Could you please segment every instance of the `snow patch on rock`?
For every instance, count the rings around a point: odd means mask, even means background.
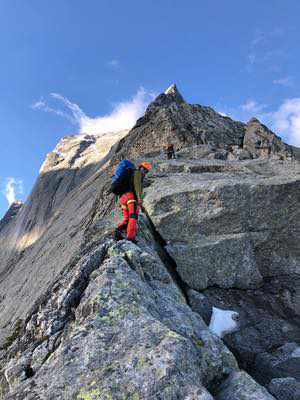
[[[237,322],[236,321],[238,317],[239,313],[229,310],[224,310],[214,307],[213,308],[211,320],[209,326],[210,331],[214,333],[221,338],[226,334],[236,330],[237,326]]]
[[[295,358],[300,358],[300,345],[299,347],[295,349],[292,353],[292,357]]]
[[[64,153],[59,150],[56,148],[53,150],[53,154],[54,153],[60,157],[64,158],[65,157]]]

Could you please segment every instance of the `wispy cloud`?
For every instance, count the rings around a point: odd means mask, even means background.
[[[217,107],[221,110],[220,114],[224,116],[228,116],[232,118],[243,122],[247,122],[253,117],[260,119],[265,113],[268,108],[268,105],[260,103],[254,99],[248,99],[243,103],[235,107],[230,107],[222,105]]]
[[[115,70],[120,68],[120,61],[117,59],[113,59],[109,61],[108,60],[107,65],[108,67]]]
[[[247,58],[250,65],[254,65],[256,61],[257,57],[255,53],[253,52],[251,52],[251,53],[247,55]]]
[[[273,84],[278,85],[284,86],[287,87],[292,87],[293,85],[293,81],[292,77],[284,77],[282,78],[273,80]]]
[[[31,106],[32,109],[43,109],[46,105],[45,101],[44,101],[42,97],[41,99],[33,103]]]
[[[4,194],[6,198],[9,205],[13,204],[17,199],[17,195],[22,195],[23,193],[23,184],[22,180],[16,179],[12,177],[7,177],[5,187],[2,193]]]
[[[240,106],[240,108],[244,111],[253,115],[254,114],[258,114],[262,112],[262,110],[266,108],[266,105],[257,103],[256,101],[252,99],[248,99],[245,103]]]
[[[50,107],[44,99],[45,98],[41,98],[41,99],[35,102],[31,105],[31,108],[34,110],[40,110],[58,115],[67,119],[72,123],[76,123],[75,119],[68,113],[59,109],[52,107]],[[50,96],[53,97],[54,97],[52,93]]]
[[[265,31],[261,29],[257,29],[254,31],[252,40],[250,42],[247,55],[247,59],[246,68],[249,72],[253,71],[254,67],[261,66],[266,67],[271,70],[277,69],[276,70],[280,69],[280,65],[282,60],[286,55],[286,53],[282,46],[282,39],[285,33],[282,28],[277,28],[271,31]]]
[[[58,93],[51,93],[50,95],[51,99],[55,101],[63,107],[63,109],[57,107],[50,107],[47,102],[43,98],[36,102],[31,107],[35,110],[40,110],[58,115],[67,119],[78,129],[80,133],[95,134],[100,134],[108,132],[116,132],[125,129],[129,129],[133,127],[136,121],[144,112],[149,102],[155,97],[154,93],[146,91],[143,87],[140,87],[135,95],[129,100],[117,103],[114,104],[110,113],[102,116],[90,117],[75,103]]]
[[[50,96],[55,99],[62,103],[65,107],[65,108],[71,112],[71,115],[68,115],[70,120],[74,122],[75,123],[81,123],[79,122],[86,118],[85,114],[77,104],[70,101],[65,97],[60,94],[56,93],[51,93]],[[65,116],[66,112],[63,112],[62,116]]]

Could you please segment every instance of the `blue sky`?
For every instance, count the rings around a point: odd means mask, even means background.
[[[2,58],[0,66],[0,112],[2,155],[0,162],[0,217],[14,197],[25,199],[30,192],[46,154],[53,149],[62,136],[79,131],[108,128],[116,129],[123,124],[129,126],[155,94],[160,93],[175,81],[187,102],[213,106],[216,110],[245,121],[255,114],[278,132],[288,142],[300,145],[300,66],[299,49],[300,29],[299,25],[300,5],[299,0],[255,0],[244,2],[237,0],[218,1],[200,0],[163,0],[128,1],[104,0],[27,0],[0,0],[0,47]]]

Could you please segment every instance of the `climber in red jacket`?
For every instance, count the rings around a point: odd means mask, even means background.
[[[127,231],[126,239],[135,242],[135,238],[137,230],[137,223],[139,210],[142,206],[143,198],[143,190],[142,183],[145,176],[150,170],[152,168],[151,164],[147,162],[144,162],[140,164],[138,169],[133,171],[133,174],[131,182],[131,190],[126,192],[120,196],[120,204],[122,209],[123,215],[123,221],[119,224],[117,229],[115,233],[115,239],[122,239],[121,231],[126,229]]]

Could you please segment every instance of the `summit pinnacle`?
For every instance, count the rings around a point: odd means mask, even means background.
[[[184,102],[184,100],[177,87],[176,84],[173,84],[163,93],[168,96],[172,96],[177,102]]]

